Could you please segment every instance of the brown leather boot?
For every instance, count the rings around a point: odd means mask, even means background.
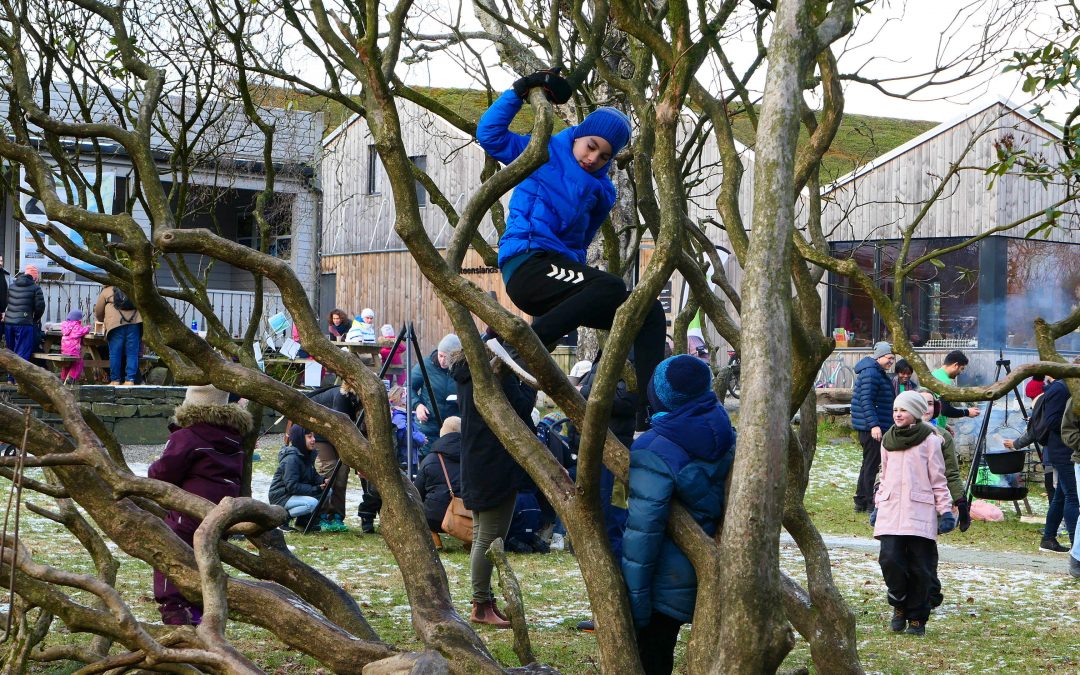
[[[491,608],[495,615],[501,619],[509,622],[509,617],[505,614],[498,608],[496,600],[492,599],[491,602]]]
[[[510,622],[498,615],[495,610],[493,600],[489,600],[484,602],[473,601],[470,621],[474,623],[485,624],[504,629],[511,628]]]
[[[431,536],[436,550],[441,551],[443,550],[443,543],[441,539],[440,534],[436,532],[431,532]]]

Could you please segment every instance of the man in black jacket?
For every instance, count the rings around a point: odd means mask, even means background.
[[[31,358],[36,344],[37,326],[46,309],[43,293],[37,282],[40,276],[36,267],[28,264],[24,273],[17,275],[7,291],[7,305],[4,312],[4,333],[6,346],[28,362]]]
[[[1047,512],[1040,549],[1056,552],[1066,552],[1070,549],[1059,544],[1055,538],[1063,518],[1071,541],[1075,541],[1075,530],[1080,507],[1077,495],[1077,483],[1072,461],[1072,450],[1063,441],[1061,433],[1062,419],[1069,401],[1069,392],[1064,382],[1046,376],[1047,385],[1039,402],[1039,414],[1033,413],[1034,438],[1043,445],[1046,463],[1052,466],[1057,476],[1057,486]]]

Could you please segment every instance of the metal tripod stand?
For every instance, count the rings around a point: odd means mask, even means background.
[[[413,356],[415,355],[431,405],[431,413],[441,427],[442,419],[432,385],[427,370],[413,323],[409,322],[403,325],[390,351],[390,356],[382,363],[378,375],[380,380],[384,379],[389,368],[391,360],[401,344],[406,341],[405,360],[405,374],[411,373]],[[413,420],[411,387],[406,387],[406,465],[405,469],[410,479],[415,473],[415,469],[419,462],[412,442]],[[314,517],[320,512],[329,496],[337,475],[344,465],[339,457],[329,475],[325,487],[320,494],[313,516],[309,518],[303,530],[304,535],[310,531]],[[362,425],[366,411],[362,407],[355,421],[357,428]]]
[[[970,500],[972,493],[972,487],[975,482],[982,459],[985,452],[991,412],[996,400],[990,400],[984,413],[967,481],[964,488],[964,496]],[[1003,352],[999,351],[999,358],[996,362],[995,383],[1000,377],[1003,370],[1007,376],[1011,373],[1011,360],[1003,358]],[[1025,422],[1029,420],[1029,415],[1021,396],[1018,385],[1011,390],[1019,405],[1021,415]],[[1022,515],[1018,500],[1013,500],[1014,507],[1018,516]],[[1033,513],[1026,496],[1023,500],[1028,514]],[[1008,391],[1005,396],[1006,417],[1008,413]],[[1040,449],[1036,441],[1033,445],[1037,453]]]

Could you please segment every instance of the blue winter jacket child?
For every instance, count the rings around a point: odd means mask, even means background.
[[[891,380],[882,366],[872,357],[868,356],[861,359],[854,367],[856,378],[851,405],[852,428],[859,431],[869,431],[875,426],[879,426],[884,434],[893,424],[892,419],[893,403],[896,397]]]
[[[608,175],[609,162],[593,172],[586,172],[573,157],[574,126],[552,135],[548,147],[549,159],[516,187],[511,197],[505,230],[500,240],[498,262],[506,282],[526,256],[521,255],[531,251],[553,251],[584,264],[586,250],[615,203],[616,191]],[[511,132],[508,127],[523,105],[523,101],[511,88],[492,104],[479,121],[476,134],[479,144],[491,156],[503,164],[509,164],[523,152],[531,137]],[[507,262],[519,256],[523,256],[508,267]]]
[[[622,546],[622,570],[627,585],[634,624],[640,628],[649,624],[652,613],[657,612],[683,622],[691,622],[696,600],[696,576],[690,560],[665,533],[673,498],[683,504],[708,535],[715,535],[723,513],[725,482],[733,461],[736,436],[726,411],[709,391],[671,412],[654,416],[652,429],[638,438],[630,450],[629,511]]]
[[[391,411],[391,422],[394,427],[397,444],[398,459],[400,464],[405,465],[409,459],[407,455],[408,447],[408,424],[410,415],[403,408],[393,407]],[[426,444],[427,438],[419,429],[419,423],[415,418],[415,414],[412,414],[412,442],[415,453],[419,453],[420,449]],[[417,454],[417,461],[420,455]]]

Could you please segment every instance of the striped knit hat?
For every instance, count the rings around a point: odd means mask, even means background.
[[[711,387],[712,375],[710,367],[701,360],[682,353],[664,360],[657,367],[648,388],[648,398],[655,411],[673,411],[709,392]]]

